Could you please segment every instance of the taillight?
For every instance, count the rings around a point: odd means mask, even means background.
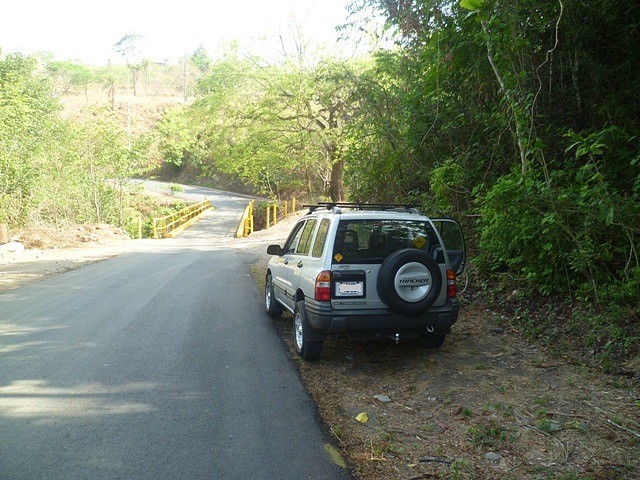
[[[315,286],[315,299],[318,301],[330,301],[331,297],[331,271],[321,271],[318,275],[316,279]]]
[[[447,281],[447,298],[455,298],[457,294],[456,273],[452,269],[447,269],[446,275]]]

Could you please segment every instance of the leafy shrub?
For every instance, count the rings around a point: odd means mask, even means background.
[[[480,264],[488,272],[508,271],[542,294],[561,293],[601,301],[611,294],[618,301],[631,302],[637,294],[633,287],[637,282],[634,268],[638,268],[638,250],[637,227],[640,223],[640,211],[633,198],[622,194],[603,178],[595,164],[589,162],[575,170],[555,170],[548,180],[534,174],[524,177],[518,172],[503,177],[488,191],[481,209],[482,215],[480,237],[480,244],[484,257]]]
[[[463,203],[463,198],[468,196],[468,192],[463,189],[464,181],[464,171],[462,165],[456,162],[452,159],[449,159],[433,169],[430,178],[430,186],[431,190],[435,196],[437,209],[442,212],[451,213],[462,210]]]

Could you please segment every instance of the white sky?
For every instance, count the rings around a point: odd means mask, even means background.
[[[301,26],[305,38],[328,46],[335,53],[334,43],[338,35],[334,27],[346,21],[347,16],[345,8],[349,0],[177,0],[167,2],[160,0],[109,0],[102,2],[87,0],[3,0],[0,9],[0,49],[3,53],[20,52],[27,54],[44,51],[53,53],[57,60],[70,60],[99,65],[105,65],[109,58],[118,62],[119,56],[113,52],[113,45],[126,34],[135,33],[144,37],[141,47],[144,58],[155,60],[171,60],[194,52],[202,43],[210,56],[215,57],[219,46],[225,42],[238,39],[243,47],[255,49],[262,56],[275,58],[280,50],[278,35],[291,38],[291,25],[296,22]]]

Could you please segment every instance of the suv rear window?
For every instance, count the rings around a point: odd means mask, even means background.
[[[390,253],[405,248],[415,248],[431,253],[434,247],[439,245],[436,235],[431,225],[424,221],[371,219],[373,220],[343,220],[339,223],[335,241],[332,259],[332,263],[342,264],[349,263],[354,264],[381,263]]]

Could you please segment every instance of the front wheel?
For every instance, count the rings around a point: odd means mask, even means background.
[[[283,312],[282,308],[275,298],[272,276],[269,273],[266,278],[265,291],[265,310],[270,317],[275,318],[281,316]]]
[[[304,301],[297,301],[294,313],[294,343],[296,352],[303,360],[310,361],[314,361],[320,359],[322,345],[322,341],[310,341],[309,338],[310,334],[305,309]]]

